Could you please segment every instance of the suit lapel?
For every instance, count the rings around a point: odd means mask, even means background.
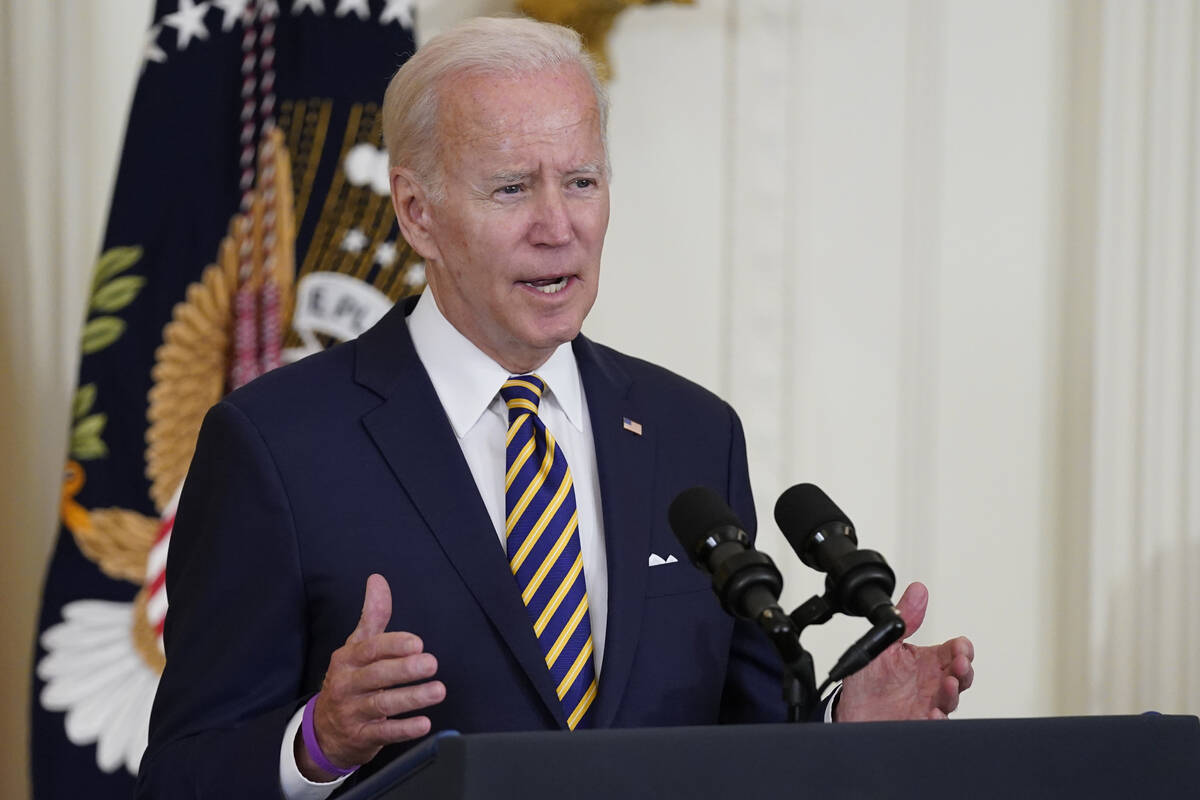
[[[627,684],[641,628],[653,514],[652,501],[655,450],[653,422],[642,417],[632,397],[632,383],[628,375],[596,345],[580,335],[575,341],[575,353],[586,395],[598,466],[608,572],[608,612],[604,654],[594,720],[595,727],[608,727],[614,718]],[[641,436],[625,429],[622,423],[624,419],[644,423]]]
[[[561,726],[566,726],[561,705],[504,555],[495,538],[492,523],[434,389],[415,352],[404,320],[416,301],[398,304],[381,322],[359,338],[355,380],[383,397],[383,404],[363,416],[363,424],[464,583],[538,691],[547,708]]]

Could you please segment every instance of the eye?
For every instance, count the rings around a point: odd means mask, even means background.
[[[510,195],[514,195],[518,194],[522,191],[523,187],[521,184],[509,184],[502,187],[498,190],[501,194]]]
[[[570,181],[575,188],[582,189],[590,188],[596,185],[596,180],[589,178],[577,178]]]

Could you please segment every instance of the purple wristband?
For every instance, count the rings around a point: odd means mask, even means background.
[[[358,765],[348,768],[340,768],[330,762],[321,749],[317,740],[313,723],[313,712],[319,692],[306,703],[303,713],[301,729],[304,743],[308,753],[319,768],[328,773],[341,777],[349,775],[358,769]]]

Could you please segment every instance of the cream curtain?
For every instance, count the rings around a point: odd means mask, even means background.
[[[1200,444],[1200,6],[1185,0],[1138,4],[1115,1],[1104,4],[1098,29],[1100,88],[1098,108],[1097,205],[1095,232],[1094,362],[1088,572],[1087,710],[1122,714],[1151,708],[1200,712]]]
[[[5,0],[0,6],[0,236],[2,268],[0,362],[0,527],[5,557],[0,559],[0,583],[4,606],[0,670],[7,677],[0,692],[0,739],[9,743],[0,756],[0,797],[28,797],[27,746],[30,672],[41,581],[56,532],[58,498],[86,286],[98,249],[131,92],[139,68],[142,40],[151,12],[151,0],[51,0],[47,2]]]

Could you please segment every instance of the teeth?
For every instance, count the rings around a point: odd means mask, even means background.
[[[538,285],[531,282],[523,282],[527,285],[545,294],[553,294],[562,290],[566,285],[568,278],[564,276],[551,283],[543,285]]]

